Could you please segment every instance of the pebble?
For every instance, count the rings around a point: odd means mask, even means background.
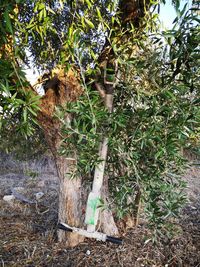
[[[8,202],[12,202],[15,198],[15,196],[13,195],[5,195],[3,198],[4,201]]]
[[[86,253],[87,257],[88,256],[91,254],[90,250],[87,250]]]
[[[43,192],[39,192],[35,194],[36,199],[38,200],[44,196],[44,193]]]

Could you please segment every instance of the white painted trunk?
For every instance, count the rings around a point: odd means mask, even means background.
[[[59,204],[58,221],[66,223],[71,226],[86,229],[86,225],[83,224],[85,213],[84,215],[84,210],[86,203],[83,203],[83,195],[86,196],[86,190],[87,189],[83,188],[81,179],[79,178],[70,179],[70,175],[69,172],[76,168],[76,161],[67,159],[63,157],[58,156],[56,159],[56,164],[58,172],[59,180],[60,184],[59,197]],[[101,214],[99,222],[101,223],[100,227],[105,234],[114,236],[118,235],[118,230],[114,221],[114,220],[111,210],[103,210]],[[63,242],[69,247],[73,247],[84,241],[84,236],[79,235],[75,233],[66,232],[62,230],[58,230],[58,241]],[[102,194],[102,198],[103,198],[105,202],[108,197],[108,191],[107,184],[104,183]]]
[[[60,184],[59,201],[59,207],[58,218],[59,222],[67,223],[70,226],[79,228],[86,229],[86,225],[83,223],[85,215],[83,212],[87,203],[82,203],[85,199],[82,197],[86,195],[86,189],[82,185],[82,181],[80,177],[75,178],[71,179],[70,172],[73,172],[76,167],[76,159],[66,158],[57,155],[57,148],[55,149],[51,146],[55,158],[59,179]],[[108,139],[104,137],[100,145],[99,154],[102,161],[97,167],[95,171],[95,181],[93,187],[94,193],[100,195],[106,204],[109,192],[108,187],[108,183],[104,181],[103,191],[99,190],[99,188],[101,189],[103,182],[104,171],[107,155],[108,144],[107,146]],[[100,227],[104,233],[108,235],[115,236],[119,233],[114,220],[111,210],[103,210],[101,214],[99,222],[100,222]],[[74,233],[66,232],[62,230],[58,230],[58,238],[59,242],[65,242],[67,247],[73,247],[79,244],[84,240],[84,236]],[[106,95],[105,104],[111,113],[113,97],[113,95]]]
[[[104,210],[100,212],[100,208],[94,208],[94,203],[98,203],[98,199],[102,199],[106,207],[107,200],[109,192],[108,189],[108,184],[107,180],[106,183],[103,180],[105,179],[104,175],[105,166],[107,157],[108,147],[108,138],[105,136],[100,144],[99,149],[99,157],[101,161],[96,167],[95,170],[94,179],[92,188],[92,192],[90,193],[87,205],[86,220],[87,225],[88,223],[87,230],[90,232],[94,232],[96,229],[96,227],[99,219],[100,226],[104,232],[108,235],[114,235],[114,236],[118,234],[118,230],[114,221],[114,219],[111,211],[107,209],[104,209]],[[112,112],[113,102],[113,95],[111,94],[106,94],[105,97],[105,105],[108,109],[110,113]],[[102,187],[103,185],[103,181],[104,183],[104,187],[104,191]],[[93,219],[94,216],[94,221]]]

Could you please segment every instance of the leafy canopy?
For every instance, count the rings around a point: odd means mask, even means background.
[[[109,178],[109,185],[113,199],[111,206],[120,218],[128,214],[137,213],[137,194],[141,195],[145,212],[151,225],[159,231],[164,228],[164,223],[169,222],[171,217],[177,216],[177,212],[185,200],[182,193],[183,183],[180,178],[180,171],[183,167],[184,161],[181,154],[182,148],[186,147],[197,146],[199,141],[199,21],[194,9],[188,10],[186,5],[181,11],[179,1],[173,1],[177,12],[177,16],[172,30],[160,32],[157,11],[161,1],[157,3],[150,1],[154,12],[147,11],[145,16],[136,27],[134,23],[124,23],[118,6],[118,1],[103,1],[91,0],[69,1],[19,1],[3,1],[0,5],[1,15],[1,35],[0,66],[3,71],[0,75],[1,123],[9,129],[18,125],[22,132],[31,134],[31,124],[38,109],[38,97],[29,91],[24,90],[28,85],[22,70],[24,64],[28,64],[32,61],[38,68],[42,70],[51,68],[57,64],[63,65],[66,69],[74,65],[80,71],[81,81],[85,94],[75,103],[69,103],[64,107],[58,108],[55,116],[63,122],[67,111],[71,113],[72,118],[71,124],[63,125],[63,143],[59,152],[66,155],[76,150],[78,157],[78,163],[77,172],[90,182],[93,169],[99,161],[98,154],[98,145],[103,135],[107,135],[109,139],[109,153],[107,165],[107,174]],[[114,64],[118,64],[118,71],[111,70],[112,75],[116,76],[118,81],[114,94],[114,106],[112,115],[105,109],[102,99],[94,89],[94,81],[104,83],[101,62],[102,56],[106,53],[112,69]],[[26,51],[31,52],[31,60],[28,59]],[[13,121],[13,126],[6,123],[7,119]],[[5,49],[11,49],[10,54]]]

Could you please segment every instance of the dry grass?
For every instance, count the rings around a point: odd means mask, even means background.
[[[43,202],[37,205],[26,205],[16,201],[12,206],[3,201],[0,201],[1,210],[0,223],[1,230],[0,233],[0,262],[1,266],[10,266],[15,267],[24,266],[28,267],[51,266],[75,267],[104,266],[116,267],[121,266],[131,267],[152,266],[158,267],[169,266],[181,266],[185,267],[189,266],[194,267],[200,266],[200,217],[200,206],[197,202],[193,207],[189,206],[185,208],[182,219],[182,224],[180,225],[181,233],[171,240],[161,240],[158,244],[154,245],[150,242],[145,242],[148,235],[148,231],[146,225],[141,225],[127,233],[123,238],[125,243],[121,246],[88,240],[78,247],[71,249],[67,249],[62,245],[57,243],[55,231],[57,218],[56,209],[55,195],[48,196],[49,204],[47,207]]]
[[[178,224],[179,233],[171,240],[164,238],[154,245],[151,241],[147,242],[148,230],[147,225],[142,224],[128,232],[123,238],[124,242],[122,246],[87,240],[79,246],[72,249],[68,249],[61,244],[57,243],[56,235],[57,213],[57,190],[49,188],[44,196],[37,205],[35,204],[29,205],[16,200],[11,205],[0,199],[0,266],[5,267],[75,267],[123,267],[196,267],[200,266],[200,185],[199,172],[196,168],[195,177],[192,178],[188,175],[185,179],[191,182],[195,179],[195,188],[190,185],[188,188],[193,189],[191,202],[184,209]],[[34,190],[34,185],[27,184],[25,185]],[[2,197],[4,189],[2,187],[0,194]]]

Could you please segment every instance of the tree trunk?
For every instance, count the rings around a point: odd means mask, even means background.
[[[118,236],[119,234],[119,232],[114,220],[110,203],[108,182],[108,178],[109,177],[105,176],[103,185],[102,194],[102,198],[106,208],[105,210],[104,208],[100,214],[100,222],[102,231],[108,235],[113,236]]]
[[[82,189],[81,185],[82,183],[81,178],[77,177],[78,178],[71,179],[70,172],[74,170],[76,163],[76,159],[69,159],[59,156],[58,155],[55,159],[58,173],[60,186],[59,193],[59,202],[58,221],[66,223],[72,226],[79,227],[83,227],[82,200]],[[60,230],[58,230],[58,240],[61,242],[65,242],[67,246],[71,247],[75,246],[84,240],[84,237],[79,235],[75,233],[71,233]]]
[[[85,215],[83,213],[86,207],[86,202],[87,188],[83,187],[82,179],[78,177],[71,179],[70,172],[73,172],[76,168],[76,158],[67,158],[60,156],[58,151],[62,142],[61,129],[63,124],[59,120],[54,117],[55,107],[57,105],[61,105],[69,101],[74,101],[82,92],[79,81],[78,82],[72,72],[65,75],[61,72],[61,76],[57,76],[60,80],[59,87],[60,91],[59,98],[56,94],[54,88],[49,88],[45,95],[42,97],[40,106],[41,110],[38,115],[38,120],[44,131],[46,140],[54,156],[58,174],[60,187],[59,194],[59,207],[58,216],[59,222],[67,223],[68,225],[80,228],[86,228],[83,223]],[[100,228],[102,228],[105,234],[112,235],[116,235],[118,232],[111,211],[103,211],[103,216],[100,221]],[[65,242],[67,246],[72,247],[77,245],[83,241],[84,237],[73,233],[65,232],[62,230],[58,230],[58,240],[61,242]],[[108,184],[106,190],[107,194],[103,194],[103,198],[107,199],[108,191]]]
[[[85,214],[87,198],[89,189],[85,187],[83,182],[81,178],[77,177],[72,179],[71,174],[76,168],[76,158],[66,158],[58,155],[58,150],[60,143],[60,138],[55,138],[52,143],[52,134],[50,137],[49,132],[46,135],[46,139],[53,154],[55,161],[58,175],[59,179],[59,200],[58,221],[66,223],[71,226],[82,228],[86,229],[86,225],[84,225]],[[100,212],[99,226],[98,230],[100,230],[109,235],[115,236],[118,235],[118,230],[113,218],[112,211],[108,209],[106,209]],[[73,247],[84,241],[84,237],[75,233],[66,232],[62,230],[58,230],[58,238],[59,242],[64,242],[67,247]],[[108,183],[104,182],[102,194],[102,198],[106,204],[109,196]]]
[[[59,202],[58,221],[66,223],[71,226],[73,226],[81,228],[85,228],[84,223],[84,212],[86,205],[85,197],[86,193],[86,188],[83,188],[81,178],[75,178],[71,179],[70,174],[76,167],[76,159],[68,159],[60,156],[56,156],[55,158],[57,170],[59,178],[60,187],[59,194]],[[118,235],[118,230],[113,217],[111,210],[105,208],[100,214],[99,225],[99,229],[108,235],[114,236]],[[75,233],[66,232],[62,230],[58,230],[58,238],[59,242],[65,242],[66,246],[73,247],[84,241],[84,237]],[[104,189],[102,193],[102,197],[106,204],[108,197],[108,189],[107,184],[104,184]]]

